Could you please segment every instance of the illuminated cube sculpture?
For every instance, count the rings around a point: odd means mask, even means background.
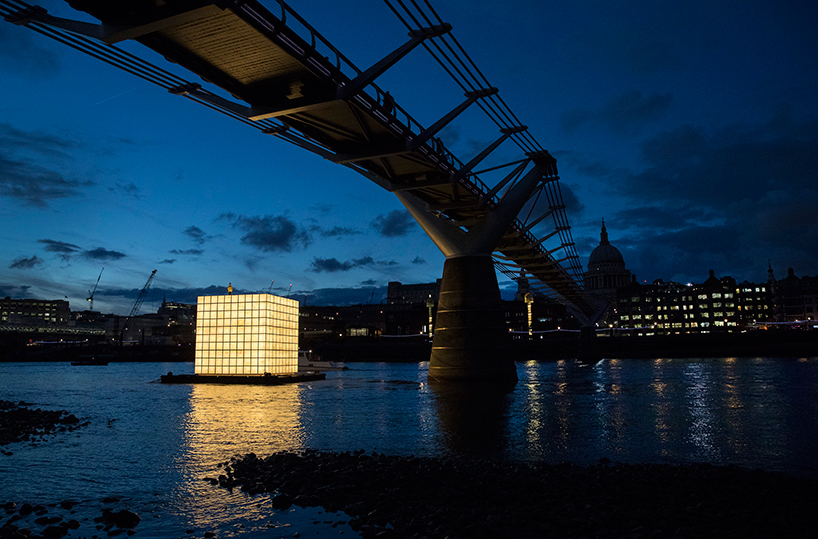
[[[196,343],[195,354],[195,373],[210,375],[241,375],[288,374],[298,372],[298,327],[299,305],[297,301],[268,294],[239,295],[199,296],[197,304]]]

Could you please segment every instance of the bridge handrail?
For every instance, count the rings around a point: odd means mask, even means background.
[[[280,10],[280,21],[307,42],[315,51],[325,56],[337,69],[351,80],[363,72],[358,67],[334,46],[283,0],[257,0],[259,4],[266,8],[275,17]],[[400,128],[405,128],[416,135],[421,133],[426,129],[404,109],[394,102],[394,112],[399,112],[402,117]],[[386,92],[377,86],[373,81],[366,85],[374,90],[374,95],[369,95],[383,105]],[[462,168],[463,162],[445,147],[440,152],[457,168]],[[489,192],[489,187],[477,177],[472,175],[483,195]],[[298,22],[298,26],[291,24],[293,19]]]
[[[325,56],[343,74],[351,80],[363,72],[354,63],[345,56],[286,3],[282,0],[256,0],[275,17],[280,10],[280,21],[310,44],[313,50]],[[395,102],[394,111],[399,113],[405,119],[403,123],[408,130],[418,134],[424,131],[423,126]],[[369,95],[382,104],[386,93],[372,81],[366,86],[373,87],[375,95]],[[290,19],[297,21],[299,25],[293,25]],[[279,9],[274,8],[277,3]]]

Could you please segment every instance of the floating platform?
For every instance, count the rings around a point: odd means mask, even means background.
[[[160,377],[160,383],[179,384],[204,383],[209,384],[233,384],[256,385],[279,385],[292,383],[305,382],[325,379],[326,374],[318,372],[301,372],[288,374],[240,375],[215,375],[189,374],[175,375],[170,372],[166,375]]]

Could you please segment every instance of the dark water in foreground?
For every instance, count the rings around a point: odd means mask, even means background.
[[[725,359],[607,360],[590,366],[568,361],[517,364],[520,382],[508,393],[430,386],[426,379],[427,364],[352,363],[349,371],[328,373],[325,381],[275,387],[251,386],[162,385],[154,382],[165,372],[192,373],[194,365],[173,363],[113,363],[106,367],[72,367],[65,363],[0,363],[0,399],[29,402],[45,409],[63,409],[91,422],[89,426],[34,444],[15,444],[3,447],[14,455],[0,455],[0,502],[54,503],[68,498],[82,502],[70,518],[81,519],[99,515],[105,496],[117,495],[144,519],[137,528],[139,537],[202,536],[204,531],[216,531],[219,537],[316,537],[356,536],[347,526],[331,527],[328,523],[342,518],[303,508],[274,513],[268,496],[250,496],[213,487],[202,478],[218,476],[217,463],[251,451],[261,456],[280,450],[312,449],[342,451],[361,449],[389,454],[431,456],[453,453],[505,459],[590,464],[605,456],[613,461],[730,464],[818,477],[818,359]],[[81,536],[97,533],[91,521],[84,521]]]

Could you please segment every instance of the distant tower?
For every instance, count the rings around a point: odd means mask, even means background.
[[[590,254],[587,271],[584,277],[586,289],[612,300],[615,299],[616,289],[628,286],[631,280],[630,271],[626,269],[625,263],[621,253],[618,249],[610,244],[603,218],[600,236],[600,243]]]
[[[520,271],[520,275],[517,281],[517,291],[515,295],[515,301],[525,301],[525,297],[530,291],[530,285],[524,269]]]

